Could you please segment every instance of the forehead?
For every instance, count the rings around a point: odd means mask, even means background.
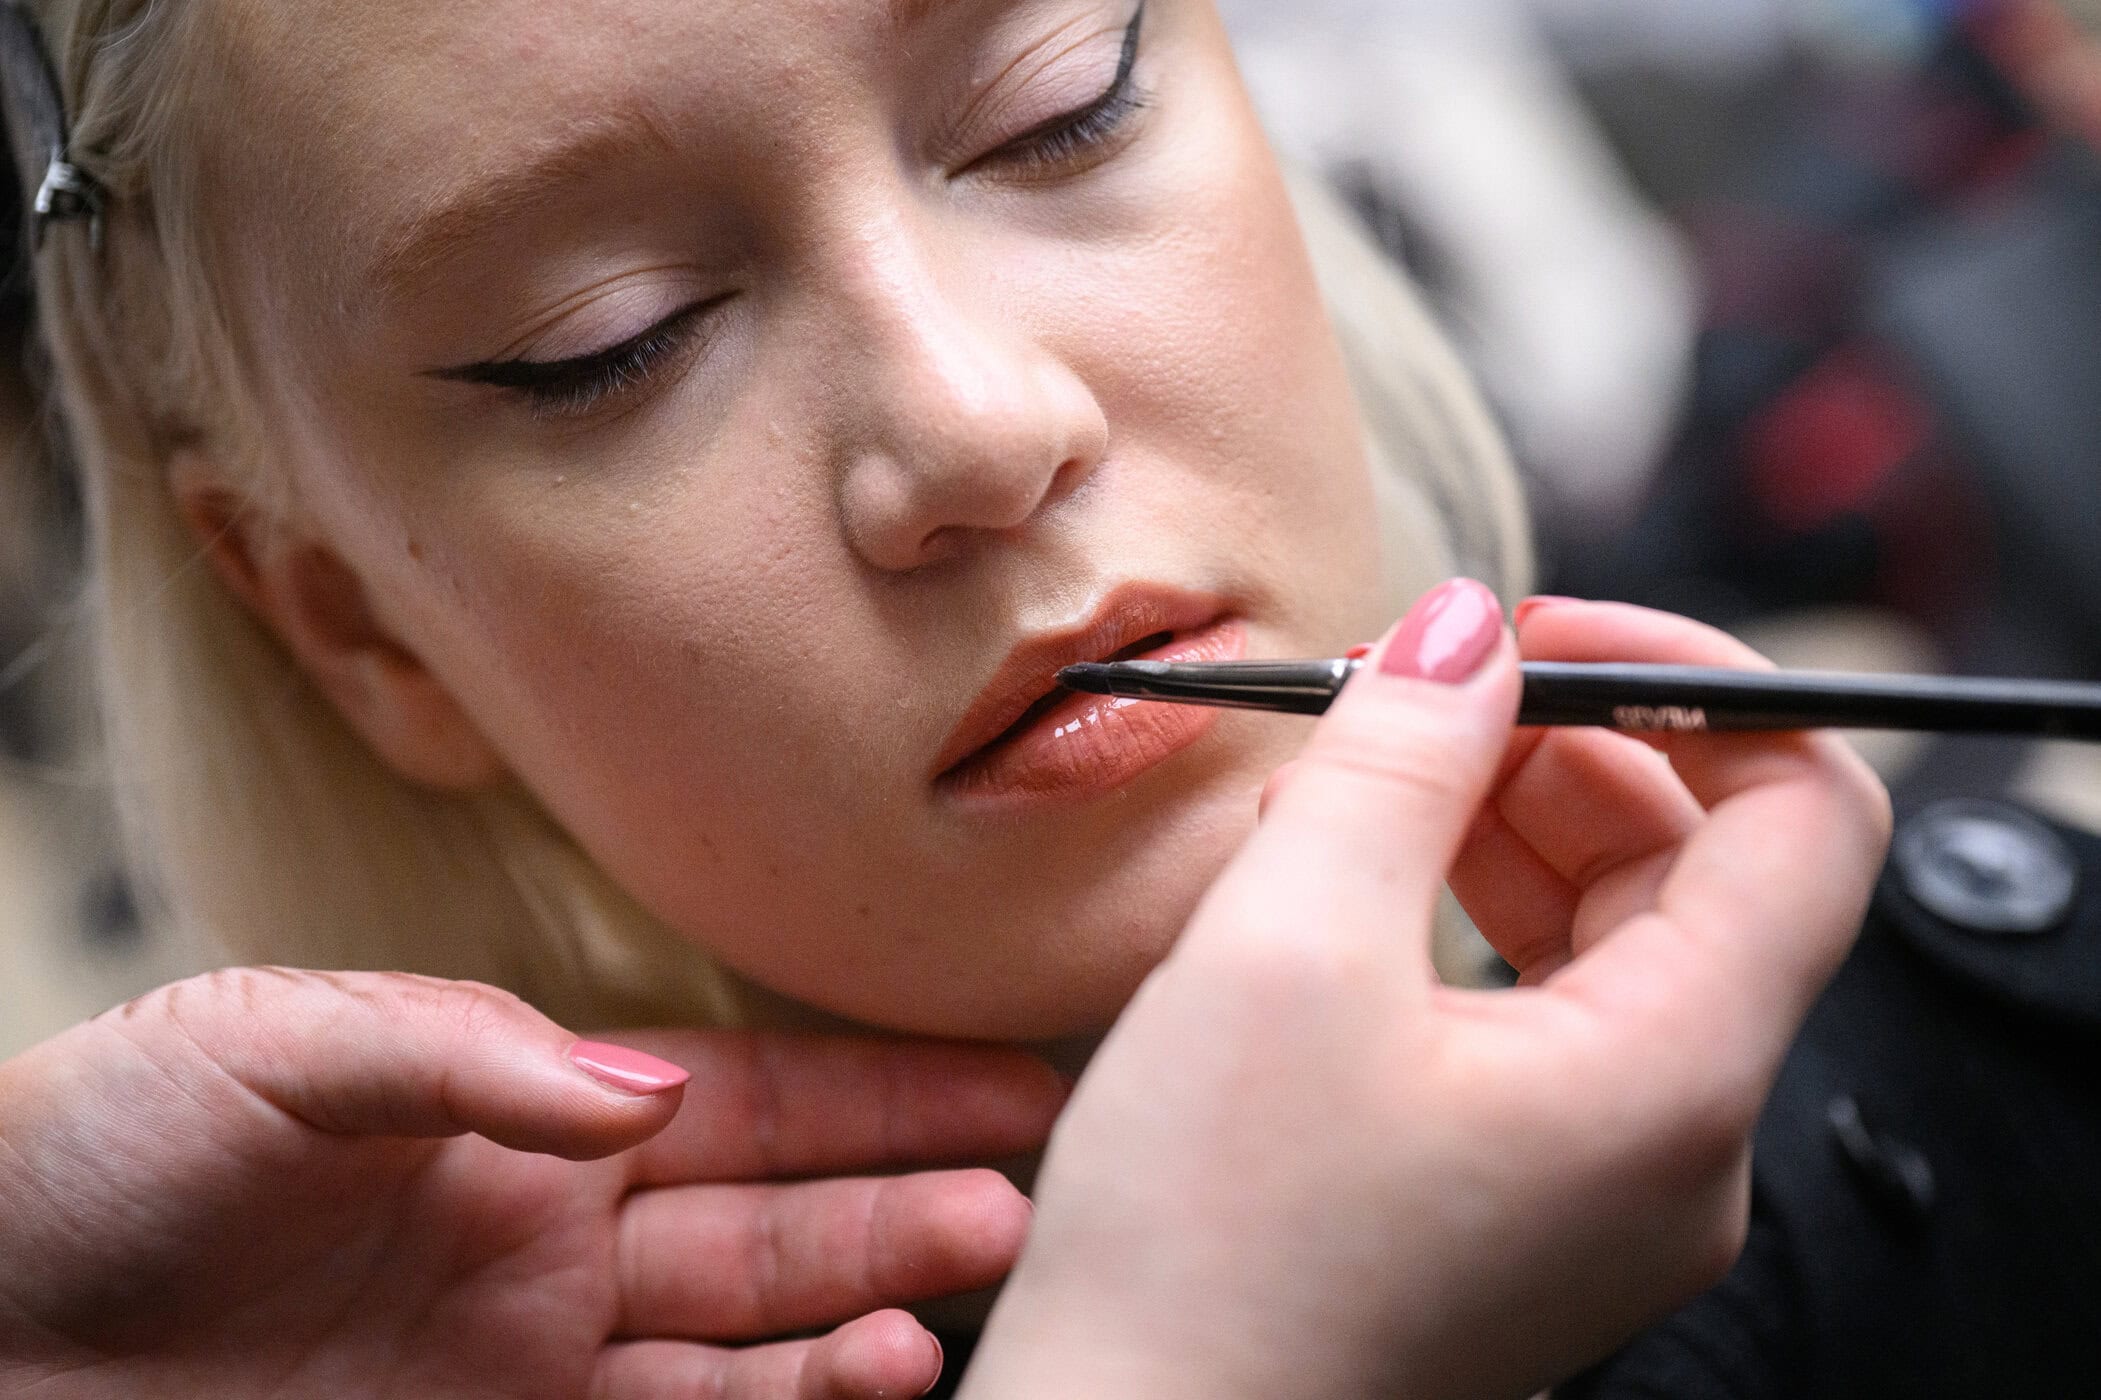
[[[213,8],[217,47],[248,98],[276,95],[299,105],[297,114],[351,111],[495,116],[593,96],[624,79],[642,81],[676,72],[727,82],[780,71],[822,50],[866,53],[869,37],[901,37],[936,14],[966,6],[971,0],[586,0],[357,0],[223,0]]]
[[[615,147],[669,142],[673,131],[763,127],[770,111],[782,128],[802,127],[944,13],[983,7],[974,0],[506,0],[222,0],[206,30],[217,87],[202,94],[209,183],[236,217],[245,215],[244,246],[279,231],[299,240],[294,261],[305,273],[353,274],[350,258],[432,213],[456,190],[539,164],[588,165]],[[337,233],[315,245],[319,228]]]

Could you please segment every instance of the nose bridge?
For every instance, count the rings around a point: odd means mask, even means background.
[[[854,284],[855,324],[885,392],[902,396],[896,404],[971,417],[1019,407],[1036,367],[1022,327],[1011,318],[999,325],[991,311],[997,298],[987,281],[966,274],[967,255],[946,249],[940,231],[899,212],[860,232],[848,280]]]
[[[867,558],[885,568],[910,569],[951,551],[972,533],[1007,530],[1023,524],[1091,469],[1105,447],[1106,426],[1090,391],[1030,328],[1023,307],[1006,300],[980,260],[932,214],[896,206],[859,222],[837,269],[844,315],[834,331],[853,369],[844,379],[853,386],[843,419],[842,508],[853,544]]]

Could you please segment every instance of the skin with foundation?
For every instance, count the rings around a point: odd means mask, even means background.
[[[1302,725],[1103,704],[1040,707],[1059,664],[1112,656],[1324,655],[1378,631],[1370,490],[1352,402],[1275,167],[1243,97],[1220,26],[1201,0],[636,5],[610,19],[546,0],[334,6],[219,0],[209,36],[241,83],[204,107],[223,128],[204,142],[235,238],[220,272],[256,351],[292,503],[272,520],[231,510],[234,475],[204,454],[178,463],[178,488],[216,559],[371,744],[408,775],[455,789],[517,778],[646,906],[764,988],[848,1020],[932,1034],[1041,1039],[1097,1030],[1113,1017],[1249,826],[1262,780],[1304,738]]]

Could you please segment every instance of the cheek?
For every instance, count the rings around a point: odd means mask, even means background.
[[[821,543],[797,503],[760,494],[728,499],[725,485],[690,465],[630,459],[612,470],[491,472],[432,495],[417,532],[421,556],[391,591],[415,609],[406,624],[417,649],[529,787],[588,844],[629,844],[701,793],[722,792],[736,771],[732,756],[769,753],[769,739],[810,744],[815,736],[779,735],[782,713],[796,713],[794,690],[810,668],[784,666],[785,641],[821,632],[825,602]]]
[[[904,669],[876,628],[860,625],[854,592],[833,567],[837,544],[813,537],[809,515],[744,501],[732,529],[720,528],[730,504],[717,499],[704,526],[665,499],[658,523],[630,528],[578,508],[560,539],[483,530],[443,644],[453,684],[522,781],[611,877],[661,918],[761,982],[815,1001],[837,1000],[804,961],[836,964],[848,937],[881,948],[860,926],[888,871],[931,867],[916,820],[914,773],[895,756],[932,746],[877,682]],[[826,932],[842,916],[852,927]]]
[[[1120,440],[1152,449],[1127,484],[1151,520],[1194,521],[1232,545],[1234,561],[1259,601],[1281,610],[1280,622],[1308,643],[1349,645],[1379,625],[1377,512],[1359,415],[1281,177],[1254,126],[1221,119],[1185,139],[1178,159],[1159,163],[1170,181],[1161,203],[1168,213],[1154,237],[1123,256],[1096,259],[1097,283],[1073,328]]]

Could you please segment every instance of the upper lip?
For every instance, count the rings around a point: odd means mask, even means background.
[[[1186,632],[1218,619],[1223,609],[1217,599],[1160,585],[1130,584],[1116,588],[1103,597],[1086,619],[1074,626],[1024,639],[1013,649],[953,729],[934,764],[936,776],[946,774],[1004,735],[1023,715],[1056,687],[1056,674],[1066,666],[1107,658],[1154,634]]]

